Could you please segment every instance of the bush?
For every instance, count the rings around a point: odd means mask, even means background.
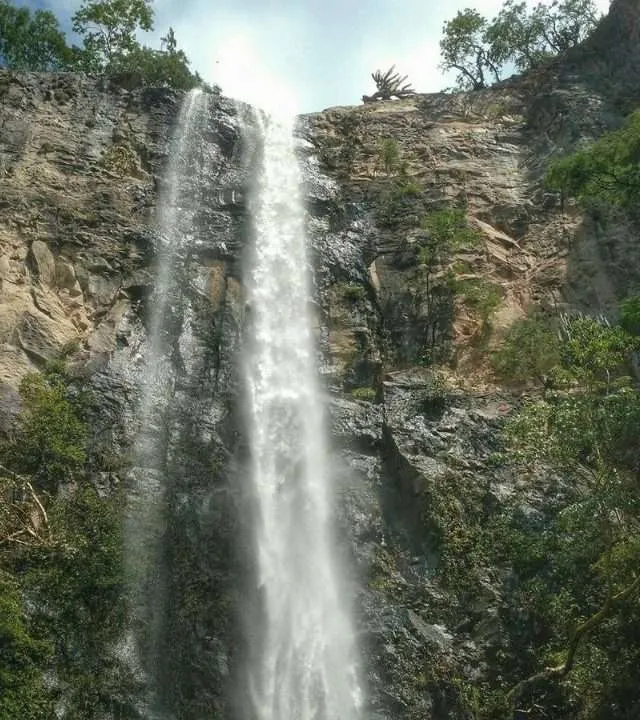
[[[427,231],[428,235],[419,252],[420,263],[427,266],[444,262],[455,252],[477,245],[480,239],[480,233],[469,226],[465,207],[447,208],[428,214],[422,222],[423,229]]]
[[[376,207],[376,220],[380,225],[388,227],[397,227],[408,216],[412,218],[411,224],[417,224],[419,215],[415,212],[416,206],[416,200],[420,198],[422,193],[422,187],[415,181],[405,175],[394,180],[390,188],[385,189],[381,194]]]
[[[340,291],[343,297],[352,302],[362,301],[366,295],[365,289],[363,286],[356,283],[345,283],[340,285]]]
[[[351,390],[351,396],[355,399],[369,401],[374,401],[377,396],[377,392],[374,388],[368,387],[359,387]]]
[[[379,149],[379,156],[386,174],[389,175],[397,168],[400,160],[400,149],[396,140],[392,138],[386,138],[380,142]]]
[[[627,332],[633,335],[640,335],[640,296],[631,296],[621,302],[619,308],[619,321],[622,328]]]
[[[560,360],[560,346],[557,322],[539,314],[533,314],[532,316],[515,322],[510,328],[501,345],[491,356],[492,365],[496,373],[507,381],[526,382],[532,379],[544,383],[552,369],[558,365]]]
[[[113,653],[114,644],[123,636],[125,622],[122,520],[122,496],[116,492],[101,498],[86,477],[88,432],[83,416],[87,397],[73,384],[60,363],[52,363],[42,375],[27,375],[20,387],[24,408],[14,436],[2,446],[0,484],[0,653],[0,717],[39,720],[55,716],[50,705],[61,688],[69,717],[109,716],[130,717],[117,703],[114,696],[124,694],[134,681],[125,675]],[[44,688],[42,680],[46,672],[56,680],[56,688]],[[28,598],[28,614],[22,600]]]
[[[20,389],[24,410],[19,420],[13,441],[0,449],[0,457],[8,468],[15,473],[32,477],[37,488],[55,492],[61,482],[70,480],[83,466],[85,461],[88,430],[82,419],[83,396],[72,392],[68,378],[60,364],[51,364],[44,374],[34,373],[26,375],[21,382]]]
[[[585,207],[593,209],[612,207],[619,207],[635,213],[640,202],[640,166],[637,161],[640,156],[640,111],[636,111],[628,117],[624,127],[617,131],[606,133],[589,147],[552,162],[545,176],[545,184],[550,189],[562,192],[566,196],[576,198]]]
[[[474,278],[455,281],[456,291],[462,294],[465,304],[481,317],[482,323],[486,323],[490,317],[501,304],[503,295],[502,288],[499,284],[486,280]]]
[[[0,689],[0,718],[26,720],[39,720],[53,716],[52,702],[44,686],[42,669],[51,656],[52,648],[49,644],[35,638],[30,634],[18,584],[9,576],[0,571]]]

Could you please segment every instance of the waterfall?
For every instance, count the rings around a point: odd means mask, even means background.
[[[250,341],[245,360],[252,467],[252,490],[256,507],[255,526],[259,592],[264,605],[261,621],[253,634],[260,646],[249,666],[249,688],[253,714],[257,720],[354,720],[360,716],[361,695],[356,671],[353,633],[332,544],[331,515],[332,501],[322,405],[317,381],[304,209],[292,124],[278,123],[259,114],[263,153],[251,206],[255,240],[253,256],[246,273],[250,313]]]
[[[141,394],[137,414],[138,429],[133,448],[133,466],[130,476],[124,525],[126,551],[125,559],[131,620],[129,637],[124,639],[121,654],[127,658],[133,672],[147,691],[143,712],[145,717],[157,719],[168,717],[159,698],[159,681],[166,607],[166,571],[164,559],[164,535],[166,531],[166,497],[167,409],[174,390],[175,375],[171,359],[172,348],[167,340],[167,328],[180,301],[178,261],[188,241],[197,199],[193,197],[192,184],[197,181],[195,168],[202,130],[208,118],[208,97],[199,90],[192,90],[183,100],[171,140],[164,184],[160,193],[156,218],[159,240],[157,251],[156,283],[150,306],[147,335],[147,345],[140,377]]]

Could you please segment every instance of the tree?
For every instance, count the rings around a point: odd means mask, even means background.
[[[150,0],[86,0],[72,18],[73,28],[83,40],[83,47],[69,47],[55,17],[51,12],[39,10],[32,15],[30,9],[13,7],[7,0],[0,0],[0,66],[23,71],[43,71],[78,70],[95,74],[131,74],[139,77],[143,85],[163,85],[187,90],[200,85],[212,91],[219,91],[218,87],[208,88],[197,73],[192,73],[186,53],[178,48],[174,30],[170,28],[161,41],[161,50],[156,50],[140,44],[136,38],[136,32],[152,30],[153,26],[153,10]]]
[[[68,68],[72,62],[73,50],[67,46],[64,35],[61,31],[56,17],[49,11],[37,10],[32,14],[27,7],[19,8],[14,6],[7,0],[0,0],[0,66],[19,71],[54,71]]]
[[[135,38],[136,30],[149,31],[153,29],[153,11],[150,0],[84,0],[82,5],[72,18],[73,30],[83,38],[85,55],[83,60],[87,70],[105,69],[116,69],[122,65],[129,53],[137,50],[139,46]]]
[[[640,497],[638,487],[640,448],[640,394],[629,376],[632,354],[638,349],[638,338],[619,327],[582,317],[565,321],[555,388],[540,399],[528,403],[506,429],[514,459],[526,466],[543,464],[572,481],[572,498],[558,513],[545,535],[547,558],[544,579],[539,573],[530,579],[525,595],[539,596],[536,612],[544,611],[553,640],[542,655],[548,659],[544,668],[514,685],[508,696],[514,701],[534,691],[541,683],[561,681],[581,665],[578,683],[593,683],[592,672],[599,675],[607,671],[606,662],[614,662],[613,674],[619,674],[619,639],[608,638],[606,633],[621,633],[622,642],[629,631],[624,623],[636,623],[640,588]],[[589,657],[597,657],[597,662],[590,668]]]
[[[468,8],[458,12],[454,19],[444,22],[443,31],[444,35],[440,42],[442,60],[441,67],[445,72],[454,69],[459,73],[456,79],[459,90],[478,90],[487,86],[487,71],[491,74],[495,83],[500,81],[501,66],[492,55],[492,51],[485,39],[488,23],[476,10]]]
[[[545,59],[564,52],[583,41],[594,28],[600,18],[593,0],[556,0],[550,5],[540,3],[530,10],[525,2],[506,0],[497,16],[491,22],[475,10],[467,8],[445,23],[440,44],[442,59],[441,67],[444,71],[457,70],[457,90],[476,90],[486,87],[489,82],[499,82],[506,66],[512,63],[518,71],[525,71],[539,66]]]
[[[628,117],[623,127],[619,130],[607,133],[589,147],[553,162],[546,173],[545,181],[548,188],[560,191],[567,196],[577,198],[585,207],[617,206],[628,210],[635,211],[640,200],[640,111],[636,111]]]
[[[187,90],[202,84],[202,80],[197,73],[192,73],[189,67],[189,61],[184,51],[178,48],[174,30],[170,27],[166,36],[161,39],[161,50],[156,50],[140,44],[135,38],[136,30],[148,31],[153,29],[153,10],[149,0],[84,0],[84,4],[73,17],[73,27],[85,40],[79,63],[84,70],[91,72],[105,72],[111,74],[129,73],[139,76],[145,85],[160,86],[164,85]]]
[[[443,351],[439,346],[444,345],[444,352],[448,352],[447,345],[454,316],[454,276],[450,266],[453,255],[459,251],[476,245],[480,238],[479,233],[470,227],[465,207],[452,207],[441,209],[431,213],[423,219],[422,228],[425,232],[419,243],[418,258],[420,277],[420,296],[427,309],[427,315],[430,319],[425,344],[423,348],[422,362],[427,364],[439,359],[438,354]]]
[[[592,0],[555,0],[549,5],[540,3],[532,11],[530,22],[539,34],[540,42],[544,42],[550,54],[558,54],[566,51],[582,42],[593,30],[602,17]]]
[[[371,75],[376,85],[377,90],[372,96],[364,95],[362,97],[363,102],[371,102],[377,100],[388,100],[396,97],[399,99],[411,96],[415,94],[415,90],[411,87],[410,83],[406,83],[407,75],[400,77],[399,73],[394,73],[395,65],[393,65],[384,75],[379,69]]]
[[[540,12],[528,15],[526,2],[517,3],[513,0],[507,0],[498,14],[486,29],[485,39],[495,60],[501,65],[511,61],[519,72],[534,68],[549,55],[549,51],[545,47],[543,36],[544,26]]]
[[[145,46],[136,45],[120,63],[120,69],[129,72],[139,73],[145,84],[153,86],[167,86],[187,90],[202,84],[202,80],[197,73],[192,73],[189,67],[189,61],[183,50],[177,48],[177,43],[174,31],[170,26],[167,36],[162,38],[162,49],[158,51]]]

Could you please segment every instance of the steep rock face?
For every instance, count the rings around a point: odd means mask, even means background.
[[[638,57],[633,3],[618,2],[591,42],[541,71],[487,90],[459,95],[432,95],[349,108],[333,108],[306,118],[303,134],[315,147],[324,169],[339,180],[329,224],[334,238],[318,255],[328,283],[323,299],[333,429],[342,481],[342,528],[351,541],[359,577],[358,606],[373,708],[382,717],[467,717],[471,710],[463,688],[490,678],[497,653],[505,651],[501,588],[495,576],[475,577],[475,588],[443,586],[440,577],[445,536],[459,554],[453,562],[464,568],[474,549],[455,533],[469,516],[485,523],[516,497],[523,516],[541,517],[563,497],[562,482],[550,476],[517,478],[495,463],[501,449],[500,428],[519,402],[519,394],[500,389],[488,369],[488,354],[511,324],[534,305],[553,310],[613,314],[618,300],[640,288],[639,232],[624,217],[600,219],[584,215],[575,204],[545,191],[542,180],[549,161],[618,126],[640,96],[632,68]],[[450,265],[459,288],[470,279],[492,284],[499,298],[488,319],[471,294],[434,295],[434,284],[445,285],[446,277],[427,277],[417,258],[425,235],[420,220],[439,209],[463,206],[480,242],[455,254]],[[383,146],[395,141],[400,157],[385,168]],[[444,375],[424,366],[434,361],[449,365]],[[615,68],[615,84],[604,81]],[[601,50],[597,67],[591,50]],[[608,44],[612,35],[619,39],[614,49]]]
[[[150,586],[136,589],[150,614],[137,629],[140,657],[132,661],[125,647],[114,650],[122,673],[154,687],[155,701],[186,718],[220,711],[230,702],[227,681],[234,643],[231,567],[236,556],[237,516],[232,507],[243,490],[227,469],[238,443],[236,357],[244,313],[240,260],[244,231],[237,191],[248,179],[241,158],[252,154],[241,147],[238,109],[233,103],[212,97],[192,170],[177,190],[181,207],[189,215],[188,241],[178,251],[162,324],[168,394],[157,398],[146,436],[157,450],[150,459],[136,450],[144,364],[152,306],[159,301],[156,290],[157,255],[167,241],[159,224],[159,204],[167,191],[167,169],[174,125],[185,94],[166,90],[128,90],[74,75],[11,74],[0,70],[0,180],[1,190],[0,257],[2,300],[0,307],[0,370],[3,427],[6,431],[20,404],[15,390],[23,375],[62,355],[92,386],[92,455],[113,458],[114,471],[95,471],[93,480],[102,493],[122,485],[128,490],[131,512],[124,525],[129,543],[148,543],[160,570]],[[138,527],[149,516],[139,510],[149,504],[140,478],[162,477],[163,509],[150,535]],[[132,713],[148,704],[147,693],[132,696],[123,683],[118,703]],[[161,662],[148,663],[150,646]],[[150,637],[148,624],[163,628]]]
[[[467,717],[460,690],[447,681],[446,668],[453,664],[470,682],[486,677],[501,633],[499,589],[488,578],[473,595],[449,592],[439,581],[441,535],[461,512],[493,512],[522,482],[494,463],[500,427],[520,399],[498,388],[486,367],[487,351],[531,302],[561,309],[611,311],[617,298],[638,285],[638,236],[623,220],[603,226],[543,190],[541,180],[547,160],[621,123],[620,104],[597,85],[588,44],[584,53],[535,75],[484,91],[454,96],[439,94],[354,108],[335,108],[301,119],[298,131],[309,207],[309,231],[314,253],[316,326],[333,436],[332,470],[338,486],[338,527],[351,584],[373,718]],[[154,302],[155,259],[162,242],[155,218],[181,95],[167,90],[128,91],[75,76],[13,75],[0,70],[0,280],[0,401],[7,417],[15,414],[19,377],[61,353],[91,379],[101,420],[95,427],[95,446],[120,455],[134,445],[150,304]],[[155,611],[162,627],[159,665],[150,669],[163,706],[184,720],[234,716],[234,679],[242,657],[243,580],[250,560],[243,494],[248,462],[238,367],[244,321],[242,250],[252,230],[232,191],[246,187],[252,148],[242,146],[237,108],[223,99],[210,105],[210,125],[183,191],[196,209],[188,244],[178,258],[165,324],[170,394],[151,428],[165,452],[143,471],[166,478],[166,523],[161,529],[163,601]],[[481,314],[467,296],[433,296],[417,263],[422,216],[455,203],[463,203],[481,241],[455,256],[458,279],[490,281],[500,297],[488,334]],[[526,512],[539,512],[562,491],[554,479],[539,477],[526,489]],[[623,33],[615,51],[636,57],[623,21],[632,3],[616,2],[607,33]],[[378,146],[386,139],[396,139],[405,168],[384,168]],[[103,489],[128,481],[124,475],[101,473],[94,481]],[[425,363],[452,359],[444,381]],[[621,94],[637,99],[637,88],[619,75]],[[603,28],[592,39],[609,47]]]

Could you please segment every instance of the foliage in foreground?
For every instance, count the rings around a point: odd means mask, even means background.
[[[499,621],[503,634],[490,659],[486,685],[465,688],[475,698],[474,715],[478,720],[571,718],[609,720],[639,715],[636,676],[640,655],[640,465],[640,394],[634,371],[634,357],[640,348],[636,327],[640,300],[632,297],[622,304],[621,325],[612,325],[586,316],[552,320],[536,314],[516,325],[502,348],[501,369],[543,385],[541,394],[526,401],[505,426],[504,452],[496,455],[493,463],[505,472],[518,474],[518,489],[497,513],[487,513],[481,489],[462,488],[455,504],[444,496],[431,498],[440,517],[442,569],[446,582],[466,604],[473,598],[472,585],[490,573],[495,584],[502,588]],[[543,505],[535,507],[541,493],[547,495]]]
[[[26,375],[20,389],[24,409],[12,436],[0,448],[0,629],[0,717],[39,720],[53,716],[53,706],[62,694],[74,717],[88,717],[102,711],[126,718],[121,698],[130,684],[113,656],[112,647],[121,636],[124,624],[121,516],[121,499],[118,492],[101,498],[86,477],[88,429],[83,417],[88,397],[73,386],[62,365],[55,363],[42,374]],[[46,673],[56,682],[43,683]]]

